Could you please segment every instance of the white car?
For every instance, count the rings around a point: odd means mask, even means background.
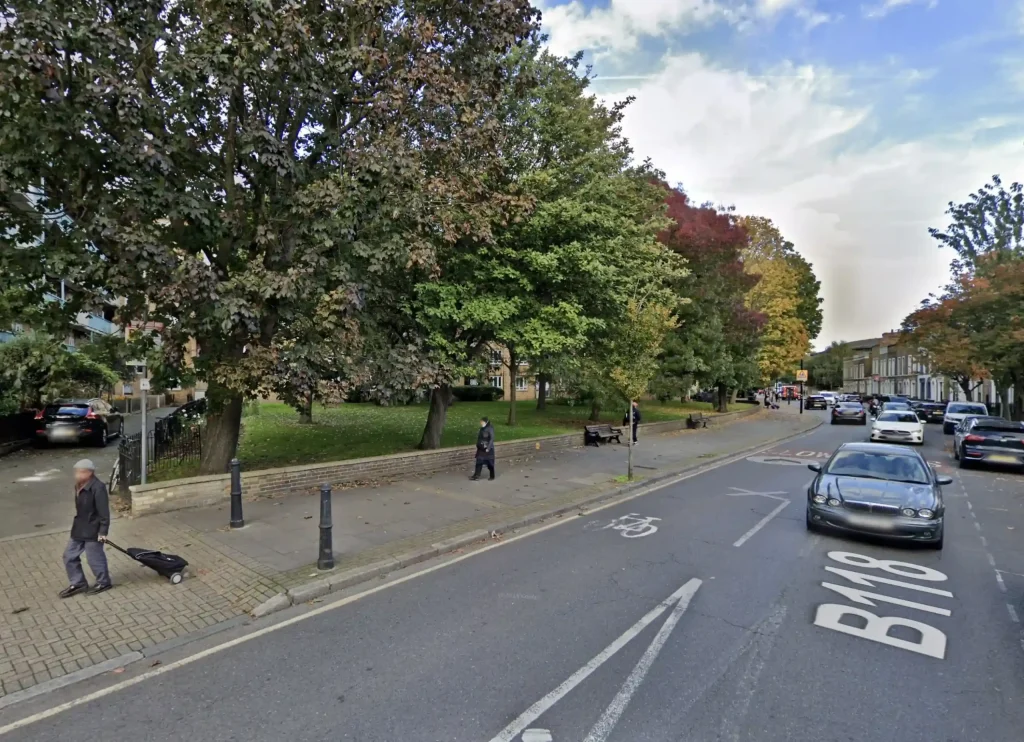
[[[818,395],[824,397],[828,406],[834,407],[837,403],[838,400],[835,392],[827,391],[819,392]]]
[[[943,424],[943,430],[944,434],[952,434],[957,425],[967,417],[975,417],[980,416],[985,417],[989,415],[986,405],[981,403],[972,403],[950,402],[947,406],[945,413]]]
[[[871,442],[885,442],[908,443],[919,445],[924,445],[924,425],[913,411],[891,410],[884,410],[873,420],[870,438]]]

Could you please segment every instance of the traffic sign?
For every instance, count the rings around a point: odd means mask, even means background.
[[[796,372],[796,380],[799,382],[808,382],[808,370],[802,369]]]

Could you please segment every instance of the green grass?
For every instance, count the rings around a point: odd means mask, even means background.
[[[312,425],[300,425],[295,410],[285,404],[261,403],[255,413],[245,416],[238,455],[245,470],[254,470],[382,455],[416,450],[427,416],[427,405],[382,407],[372,404],[351,404],[314,408]],[[554,435],[581,429],[588,421],[590,406],[549,405],[545,412],[537,412],[535,400],[517,403],[517,426],[507,426],[509,402],[456,402],[449,410],[442,441],[444,447],[475,444],[481,415],[491,418],[497,442],[548,435]],[[677,419],[695,411],[710,413],[713,405],[705,403],[651,402],[641,404],[644,423]],[[151,482],[197,475],[198,465],[174,465],[153,474]],[[620,424],[625,410],[604,410],[601,416],[603,422]]]

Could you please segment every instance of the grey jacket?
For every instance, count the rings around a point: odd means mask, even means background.
[[[75,497],[76,514],[74,518],[71,530],[71,539],[81,541],[97,541],[100,536],[106,536],[109,530],[110,520],[109,499],[106,485],[94,475],[87,483],[77,490]]]

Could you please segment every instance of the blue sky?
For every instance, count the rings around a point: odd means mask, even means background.
[[[594,92],[610,100],[633,94],[637,100],[628,110],[625,129],[639,156],[651,156],[672,182],[680,182],[697,197],[736,205],[741,212],[768,215],[813,263],[823,283],[826,318],[819,346],[833,340],[869,337],[898,326],[904,315],[944,282],[949,258],[938,250],[927,234],[928,226],[944,227],[946,202],[963,200],[997,171],[1007,180],[1024,180],[1024,0],[563,0],[539,0],[551,48],[561,54],[583,49],[595,72]]]

